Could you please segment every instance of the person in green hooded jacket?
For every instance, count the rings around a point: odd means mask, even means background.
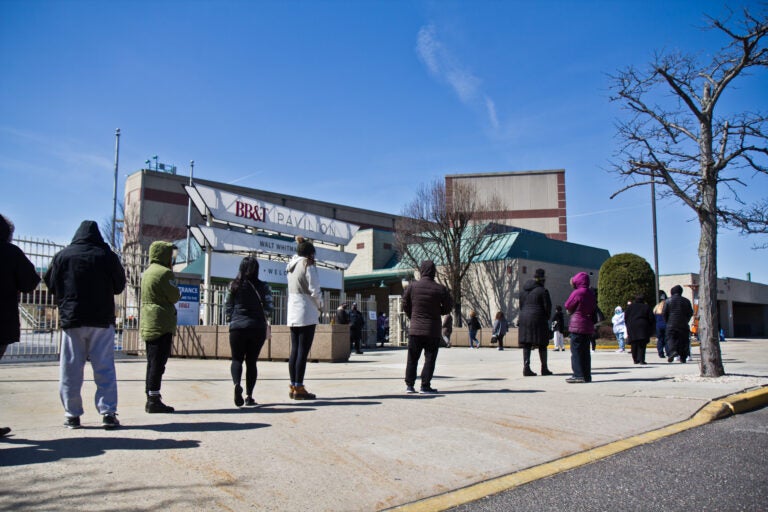
[[[146,413],[171,413],[175,409],[162,402],[160,393],[162,378],[171,350],[173,337],[177,323],[177,312],[175,306],[181,295],[172,269],[174,245],[163,241],[156,241],[151,244],[149,251],[150,263],[142,275],[141,289],[140,334],[146,344],[147,362],[146,382],[145,387],[147,398],[145,409]]]

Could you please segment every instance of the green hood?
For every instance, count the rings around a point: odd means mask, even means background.
[[[172,243],[161,241],[155,241],[150,245],[149,253],[150,263],[156,263],[168,268],[172,268],[173,251],[175,247]]]

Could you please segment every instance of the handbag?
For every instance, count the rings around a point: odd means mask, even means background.
[[[491,336],[490,344],[491,343],[493,344],[498,343],[498,336],[494,334],[494,335]]]
[[[272,335],[271,334],[271,325],[265,314],[266,326],[266,340],[271,340]],[[263,300],[261,296],[252,282],[248,281],[249,284],[258,297],[260,305],[262,306],[262,312],[264,312]]]

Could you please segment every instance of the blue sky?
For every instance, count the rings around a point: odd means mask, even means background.
[[[649,62],[655,50],[680,50],[706,56],[718,50],[724,41],[717,33],[702,31],[706,14],[717,17],[726,13],[723,0],[597,1],[218,1],[0,1],[0,211],[15,221],[18,235],[68,242],[82,219],[105,220],[112,211],[115,128],[121,128],[119,198],[125,178],[154,154],[186,175],[192,159],[197,177],[398,214],[419,185],[451,173],[565,169],[569,241],[653,258],[649,189],[643,188],[609,199],[624,184],[607,171],[617,146],[615,123],[623,111],[609,100],[609,73]],[[698,224],[690,211],[671,199],[658,202],[660,273],[698,272]],[[767,252],[750,248],[767,240],[720,231],[718,275],[768,282]],[[768,72],[746,79],[725,100],[725,106],[766,111]],[[766,197],[766,179],[747,175],[746,200]],[[730,2],[731,7],[760,11],[760,2]]]

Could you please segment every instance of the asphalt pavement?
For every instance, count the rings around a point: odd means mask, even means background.
[[[727,377],[700,379],[697,348],[691,364],[671,364],[657,358],[648,365],[633,365],[629,355],[602,349],[593,354],[593,384],[566,384],[571,359],[568,352],[548,352],[553,376],[522,377],[522,351],[460,348],[440,349],[433,384],[439,395],[406,395],[403,379],[406,355],[403,349],[373,350],[343,363],[310,363],[305,382],[317,401],[289,400],[286,362],[260,362],[255,408],[235,408],[228,360],[171,359],[164,378],[163,399],[178,411],[164,416],[144,413],[144,360],[122,357],[117,364],[120,430],[104,431],[93,404],[94,385],[88,368],[82,396],[86,405],[82,430],[63,428],[64,415],[58,396],[58,368],[56,362],[16,362],[12,360],[0,362],[0,425],[14,429],[0,444],[0,510],[300,510],[305,511],[444,510],[541,479],[662,438],[711,421],[734,404],[737,413],[756,408],[768,395],[768,340],[732,340],[722,345]],[[748,398],[723,402],[716,399],[751,389]],[[641,464],[636,469],[654,470]]]

